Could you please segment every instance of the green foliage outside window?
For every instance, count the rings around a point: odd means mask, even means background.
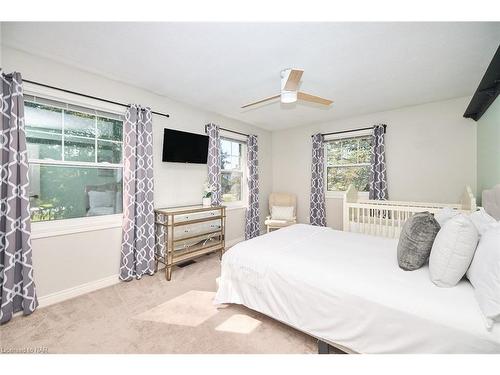
[[[369,185],[370,162],[371,152],[371,136],[363,136],[334,140],[326,143],[326,163],[327,191],[345,191],[351,183],[359,190],[357,191],[369,191]]]
[[[104,117],[89,109],[77,111],[27,100],[25,104],[25,117],[28,153],[30,166],[29,170],[30,186],[30,201],[32,221],[43,221],[119,213],[122,211],[121,197],[122,193],[122,121],[117,118]],[[109,193],[108,199],[95,202],[95,207],[91,207],[89,193],[91,191]]]
[[[242,200],[242,182],[243,178],[242,163],[242,151],[243,147],[241,143],[239,142],[226,139],[221,139],[221,182],[222,198],[223,202],[233,202]]]

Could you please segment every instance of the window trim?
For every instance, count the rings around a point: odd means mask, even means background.
[[[122,226],[123,218],[123,213],[117,214],[55,220],[48,221],[32,222],[31,227],[32,231],[31,238],[36,239],[52,237],[113,228],[118,228]],[[90,108],[97,111],[102,111],[121,116],[125,115],[123,107],[109,103],[102,102],[94,99],[83,97],[36,85],[24,81],[23,86],[24,94],[46,99],[53,100],[77,106]],[[105,162],[101,163],[89,162],[72,162],[59,160],[41,159],[34,159],[29,161],[41,165],[55,165],[98,168],[123,169],[123,164],[114,164]]]
[[[242,157],[241,162],[242,166],[241,170],[242,176],[242,182],[241,191],[242,199],[238,201],[228,202],[224,202],[222,201],[222,205],[228,208],[235,208],[233,209],[242,208],[248,208],[248,173],[246,152],[247,148],[246,136],[245,139],[233,136],[229,136],[227,132],[221,131],[220,138],[228,141],[235,142],[242,144]],[[221,167],[221,176],[224,171]],[[220,198],[222,199],[222,193]],[[231,170],[227,170],[228,172]]]
[[[367,136],[372,135],[372,129],[368,129],[364,130],[359,130],[338,134],[332,134],[325,136],[323,145],[325,154],[324,169],[323,173],[324,179],[325,199],[336,199],[343,198],[346,191],[340,190],[329,191],[327,181],[327,143],[334,140],[345,139],[350,138]],[[362,191],[358,193],[361,199],[369,199],[369,192]],[[360,164],[356,164],[356,165],[362,165]],[[361,163],[366,164],[368,163]]]
[[[114,228],[118,228],[122,226],[123,218],[123,214],[112,214],[110,215],[93,216],[89,217],[72,218],[56,220],[35,222],[31,223],[31,239],[37,239],[67,235],[85,232],[109,229]]]
[[[89,114],[80,110],[65,108],[64,107],[25,99],[25,103],[27,101],[31,103],[56,108],[61,110],[62,120],[61,134],[35,129],[30,131],[40,134],[60,136],[62,148],[61,159],[28,159],[33,164],[52,164],[72,166],[89,166],[103,164],[105,163],[117,168],[123,168],[123,159],[121,163],[98,162],[98,148],[99,142],[106,142],[114,144],[120,144],[123,152],[123,139],[119,141],[107,139],[100,139],[97,135],[97,118],[105,118],[111,120],[117,120],[103,115],[96,114],[100,110],[87,107],[89,109],[91,109],[95,112],[90,115],[95,116],[94,127],[96,134],[92,137],[70,134],[65,134],[65,129],[66,119],[65,115],[67,111],[89,115]],[[65,153],[64,148],[66,140],[77,139],[89,140],[93,142],[95,150],[95,157],[93,162],[86,162],[69,160],[65,160]],[[52,100],[40,95],[26,94],[36,98]],[[57,102],[64,104],[71,105],[70,103],[65,103],[58,99]],[[83,107],[81,104],[79,107]]]
[[[49,88],[32,84],[27,82],[23,82],[23,90],[24,94],[47,99],[83,107],[90,107],[95,110],[103,111],[122,116],[124,115],[124,110],[121,106],[73,94],[72,94]]]

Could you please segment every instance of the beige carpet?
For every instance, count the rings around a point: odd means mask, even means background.
[[[166,281],[162,272],[152,276],[102,289],[58,304],[39,309],[32,316],[14,318],[10,323],[0,326],[0,346],[4,349],[46,348],[49,353],[317,353],[317,347],[314,339],[263,315],[241,306],[233,305],[217,308],[211,304],[216,288],[215,280],[220,271],[218,256],[211,255],[200,258],[196,263],[183,268],[175,268],[172,282]]]

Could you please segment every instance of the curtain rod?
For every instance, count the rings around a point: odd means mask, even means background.
[[[249,137],[249,134],[247,134],[232,130],[220,127],[219,126],[219,130],[221,130],[232,133],[247,137]],[[208,124],[206,125],[205,126],[205,132],[207,132],[207,128]]]
[[[129,105],[127,104],[122,103],[102,98],[81,93],[61,88],[41,83],[34,81],[23,79],[23,82],[25,82],[44,87],[68,93],[100,101],[120,106],[125,107],[129,107]],[[169,116],[171,115],[158,112],[152,111],[152,115],[153,114],[166,117],[171,117]]]
[[[249,135],[244,133],[239,132],[224,128],[220,127],[218,128],[221,130],[222,130],[236,134],[243,135],[241,136],[249,137]]]
[[[325,133],[321,133],[321,135],[325,136],[330,135],[348,133],[358,131],[366,130],[370,130],[374,128],[372,127],[367,127],[363,128],[360,128],[356,129],[348,130],[333,132]],[[386,131],[387,125],[385,124],[383,125],[384,129],[384,133]],[[312,138],[315,135],[311,135]]]

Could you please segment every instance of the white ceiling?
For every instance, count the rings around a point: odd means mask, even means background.
[[[43,55],[147,89],[156,93],[271,130],[327,121],[334,119],[473,94],[500,42],[500,23],[2,23],[3,44],[33,53]],[[284,105],[276,101],[245,110],[239,108],[245,103],[278,93],[280,88],[280,70],[289,67],[304,68],[301,90],[335,100],[328,109],[302,103]]]

